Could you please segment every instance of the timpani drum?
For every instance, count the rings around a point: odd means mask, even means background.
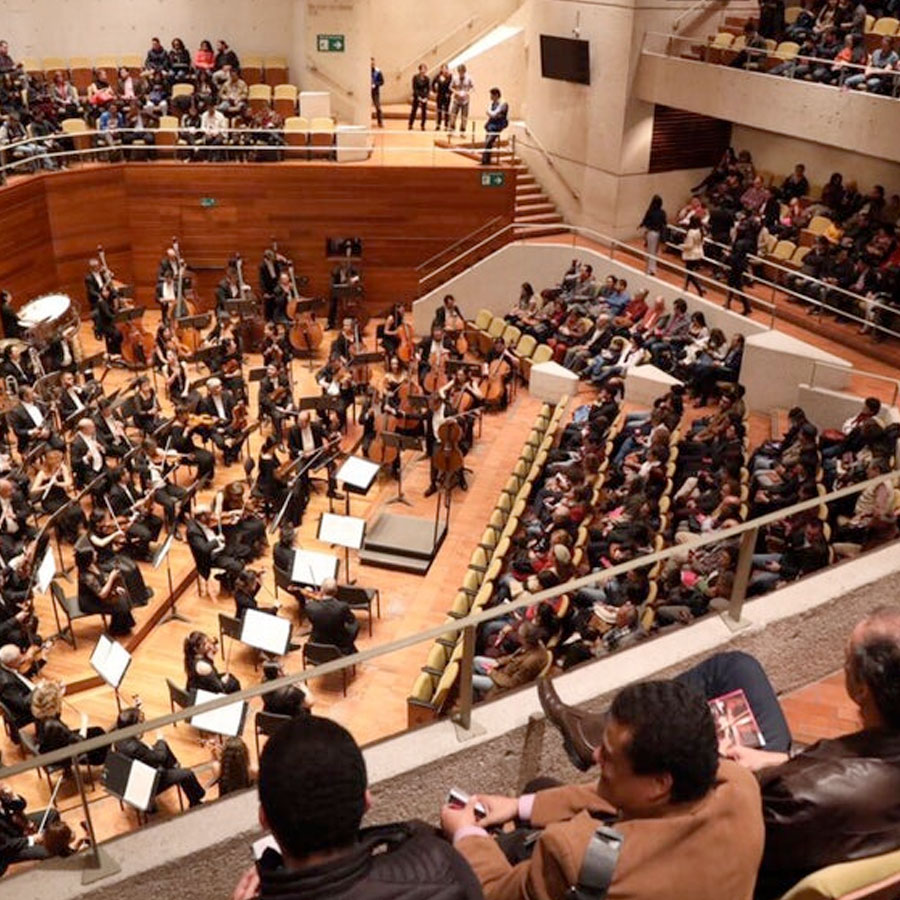
[[[21,325],[28,333],[30,339],[41,344],[48,343],[54,340],[67,328],[77,328],[80,322],[78,314],[69,296],[62,294],[49,294],[37,298],[22,306],[17,313]]]

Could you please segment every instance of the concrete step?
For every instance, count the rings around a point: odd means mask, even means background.
[[[536,186],[530,186],[524,191],[517,189],[515,197],[517,203],[529,203],[546,202],[549,200],[548,196],[544,193],[540,187]]]
[[[568,233],[565,228],[557,227],[550,226],[539,228],[532,228],[519,230],[514,228],[513,233],[514,239],[523,239],[545,237],[549,237],[559,235],[564,235]]]

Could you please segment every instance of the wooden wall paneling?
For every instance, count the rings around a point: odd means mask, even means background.
[[[498,228],[512,220],[515,188],[511,178],[501,187],[481,187],[481,171],[475,167],[442,169],[246,164],[242,165],[114,164],[38,177],[0,192],[14,212],[0,220],[0,247],[5,247],[0,282],[31,296],[48,291],[63,290],[83,305],[83,275],[99,241],[118,277],[135,284],[137,303],[153,308],[157,265],[173,235],[179,236],[186,260],[197,268],[202,309],[213,306],[213,292],[227,259],[237,250],[245,257],[245,277],[254,285],[262,252],[274,236],[284,252],[294,257],[297,274],[310,277],[310,294],[327,295],[334,262],[325,258],[326,237],[362,237],[367,306],[376,313],[396,301],[410,301],[415,297],[418,278],[416,266],[499,215]],[[14,253],[24,239],[31,251]]]
[[[38,296],[55,291],[57,282],[54,251],[47,213],[44,187],[45,177],[38,176],[2,189],[2,215],[0,219],[0,287],[12,292],[14,306],[19,307]]]
[[[88,169],[66,172],[45,180],[48,214],[56,262],[58,289],[70,295],[78,304],[84,314],[88,312],[83,282],[90,258],[96,256],[98,243],[103,245],[109,265],[119,280],[129,283],[133,280],[131,261],[132,253],[123,165],[104,165]],[[145,216],[153,215],[151,210],[145,210]]]
[[[731,123],[718,119],[660,105],[655,105],[649,165],[650,173],[692,168],[703,168],[715,166],[731,142]]]

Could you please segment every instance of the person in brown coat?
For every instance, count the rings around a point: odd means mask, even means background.
[[[549,664],[551,658],[541,639],[541,629],[529,622],[524,622],[519,626],[518,635],[522,646],[511,654],[497,658],[475,656],[474,663],[473,686],[490,701],[506,691],[532,683]]]
[[[487,900],[561,900],[574,887],[588,883],[584,860],[597,841],[617,846],[607,900],[749,900],[764,847],[759,790],[753,775],[732,761],[719,759],[715,725],[705,699],[691,687],[671,680],[633,684],[623,689],[613,702],[595,758],[602,771],[595,784],[562,786],[515,798],[491,795],[473,795],[465,807],[445,806],[441,814],[443,830],[479,877]],[[531,855],[514,865],[485,829],[515,820],[537,830],[536,838],[523,844],[531,848]],[[481,802],[488,814],[477,820],[475,804]],[[604,824],[611,825],[617,836],[597,832]]]

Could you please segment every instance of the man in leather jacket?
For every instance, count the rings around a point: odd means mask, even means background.
[[[410,900],[427,897],[431,900],[483,900],[479,883],[463,858],[423,822],[404,822],[360,829],[360,823],[370,804],[364,759],[350,732],[331,720],[307,714],[287,722],[267,742],[259,764],[260,824],[271,831],[281,851],[266,850],[254,868],[247,871],[236,888],[232,899],[324,900]]]

